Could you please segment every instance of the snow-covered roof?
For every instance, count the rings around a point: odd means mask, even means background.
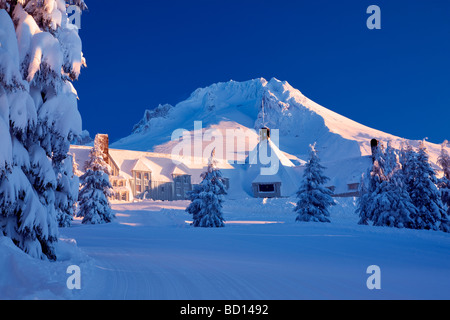
[[[282,179],[279,174],[274,174],[276,175],[259,175],[251,182],[254,183],[263,183],[261,184],[267,183],[271,183],[282,182]]]
[[[200,175],[206,170],[207,164],[207,160],[201,161],[195,161],[196,159],[179,158],[173,159],[170,154],[113,149],[109,149],[109,155],[114,162],[119,168],[119,175],[125,179],[130,179],[133,175],[132,171],[142,171],[151,172],[152,180],[162,182],[173,182],[173,175],[192,175],[191,182],[196,185],[202,181]],[[78,165],[81,172],[84,172],[84,162],[88,159],[90,151],[92,147],[82,146],[76,146],[74,145],[70,147],[70,153],[75,155],[75,160]],[[234,168],[227,163],[219,162],[219,168],[232,169]]]
[[[251,183],[272,183],[281,182],[281,196],[291,196],[296,193],[302,180],[305,161],[301,160],[283,152],[273,143],[269,142],[268,146],[276,157],[271,159],[279,159],[278,171],[273,175],[267,175],[261,174],[261,168],[270,166],[261,165],[258,157],[256,164],[231,164],[224,162],[219,162],[218,166],[222,172],[223,176],[230,179],[230,188],[229,192],[234,197],[241,197],[245,195],[252,195]],[[139,171],[151,171],[152,180],[162,182],[173,182],[173,175],[191,175],[191,184],[199,184],[202,180],[201,175],[207,168],[207,158],[202,161],[193,161],[198,159],[180,157],[173,160],[171,154],[113,149],[109,149],[109,155],[119,168],[119,176],[124,179],[132,179],[132,170],[143,169]],[[349,184],[360,182],[361,174],[366,172],[371,164],[371,156],[364,157],[354,157],[343,160],[327,161],[321,162],[325,169],[324,174],[331,179],[326,186],[335,187],[335,194],[343,194],[349,192]],[[80,171],[84,172],[84,163],[88,158],[91,147],[81,146],[71,146],[70,153],[75,155],[75,159]],[[291,159],[302,164],[296,166]]]
[[[276,157],[279,161],[282,166],[289,167],[296,167],[293,163],[284,152],[282,152],[274,142],[270,139],[268,139],[267,142],[267,155],[265,156],[270,156],[268,157],[272,158],[272,156]],[[260,155],[260,151],[264,150],[261,147],[261,143],[258,143],[254,149],[250,153],[249,158],[250,156],[249,163],[252,164],[260,163],[261,159]]]
[[[152,165],[153,164],[149,163],[149,160],[145,158],[138,158],[140,159],[136,160],[136,163],[133,168],[132,171],[137,171],[152,172],[152,168],[151,170]]]
[[[258,144],[252,152],[250,152],[248,162],[250,166],[249,173],[253,176],[252,183],[264,184],[267,183],[274,183],[281,182],[281,196],[289,196],[298,190],[300,178],[295,170],[295,164],[289,159],[290,156],[281,151],[275,143],[271,139],[267,139],[267,151],[264,149],[265,145]],[[277,169],[275,174],[271,174],[267,175],[262,172],[261,168],[267,167],[271,166]],[[260,154],[261,151],[264,156],[269,157],[270,163],[267,165],[262,164],[263,159]],[[273,162],[278,160],[278,164]]]
[[[363,157],[355,157],[349,158],[345,160],[338,160],[331,162],[324,162],[321,164],[325,167],[324,174],[330,178],[330,179],[327,185],[335,187],[334,194],[341,194],[349,192],[348,185],[351,184],[361,183],[361,175],[366,173],[368,168],[372,165],[372,158],[369,156],[365,156]]]
[[[187,175],[187,173],[183,170],[177,166],[177,168],[176,166],[172,173],[174,175]]]
[[[130,177],[132,176],[132,171],[142,171],[151,172],[153,181],[168,182],[172,181],[171,172],[167,172],[167,168],[174,165],[171,159],[166,155],[144,152],[125,150],[109,149],[110,156],[114,161],[122,172]]]

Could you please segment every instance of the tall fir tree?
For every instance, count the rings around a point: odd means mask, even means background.
[[[310,145],[310,158],[306,165],[303,175],[303,180],[297,194],[298,201],[294,210],[297,214],[296,221],[330,222],[329,218],[330,214],[328,210],[331,206],[336,205],[332,197],[332,191],[323,185],[330,179],[323,174],[325,168],[321,165],[315,145]]]
[[[104,161],[100,145],[96,143],[90,152],[88,161],[87,161],[85,166],[86,170],[84,174],[80,177],[81,189],[79,193],[78,213],[77,214],[78,217],[83,217],[82,224],[100,224],[112,222],[115,216],[111,209],[110,203],[108,199],[112,193],[112,186],[109,180],[109,165]]]
[[[398,155],[396,150],[392,147],[389,141],[383,155],[384,161],[381,170],[381,181],[372,195],[369,209],[372,213],[372,217],[373,225],[378,226],[384,226],[400,228],[414,228],[412,217],[417,214],[417,210],[414,205],[408,193],[404,182]]]
[[[224,200],[223,196],[227,194],[226,189],[221,171],[217,166],[217,161],[215,157],[215,150],[214,148],[208,161],[208,166],[206,171],[201,174],[202,181],[189,195],[191,201],[190,205],[186,208],[186,212],[190,213],[193,217],[193,221],[192,225],[195,227],[214,228],[224,227],[224,220],[222,210]]]
[[[69,141],[81,132],[81,118],[77,106],[77,96],[71,82],[78,78],[81,67],[85,63],[81,49],[81,42],[76,27],[70,25],[65,9],[65,2],[61,0],[0,0],[0,148],[3,152],[0,156],[0,229],[3,235],[10,237],[17,246],[34,257],[52,260],[56,260],[55,244],[58,238],[58,230],[57,213],[62,204],[60,195],[66,191],[58,188],[69,146]]]
[[[435,172],[430,165],[428,155],[423,140],[420,144],[417,152],[413,151],[408,152],[408,157],[406,161],[405,176],[405,181],[411,198],[413,203],[417,209],[417,213],[413,218],[415,229],[438,230],[446,232],[450,232],[450,223],[441,198],[441,194],[437,186],[438,183]]]
[[[400,162],[401,155],[391,145],[390,140],[387,145],[386,149],[377,149],[376,152],[372,169],[369,174],[369,179],[361,182],[369,186],[363,186],[362,192],[357,211],[360,216],[359,224],[363,224],[368,225],[370,221],[374,226],[385,226],[401,228],[414,228],[412,217],[416,215],[417,211],[408,193],[404,180],[402,169]]]

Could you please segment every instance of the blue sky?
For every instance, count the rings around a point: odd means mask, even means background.
[[[431,142],[440,143],[450,135],[450,0],[420,0],[370,1],[361,0],[317,1],[190,0],[141,1],[139,5],[126,5],[133,2],[86,0],[89,10],[83,14],[81,36],[88,68],[83,69],[79,80],[74,84],[80,96],[79,107],[83,120],[83,126],[93,136],[97,133],[109,133],[111,142],[130,134],[134,124],[140,120],[145,110],[164,103],[175,104],[187,98],[195,89],[231,79],[241,81],[262,77],[285,80],[315,102],[365,125],[399,136],[411,139],[421,139],[428,137]],[[381,9],[381,30],[369,30],[366,26],[367,6],[377,4]]]

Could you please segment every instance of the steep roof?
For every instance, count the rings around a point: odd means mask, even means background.
[[[282,166],[289,167],[296,167],[293,163],[284,152],[282,152],[272,140],[268,138],[267,144],[259,142],[255,147],[249,154],[249,164],[256,164],[261,162],[261,156],[270,157],[274,156],[279,161]],[[266,145],[267,146],[267,150],[266,154],[260,154],[261,150],[263,153],[265,150]]]
[[[264,184],[265,183],[269,183],[282,182],[282,179],[279,174],[271,175],[263,175],[259,174],[252,182],[253,183],[260,183]]]
[[[299,177],[296,170],[294,170],[296,166],[294,164],[285,153],[281,151],[273,141],[270,138],[266,140],[263,140],[268,142],[260,142],[249,154],[248,160],[249,168],[248,172],[252,177],[252,183],[258,183],[260,184],[281,182],[281,196],[288,196],[294,193],[298,188]],[[272,167],[274,169],[274,173],[270,175],[270,171],[265,173],[264,169]]]

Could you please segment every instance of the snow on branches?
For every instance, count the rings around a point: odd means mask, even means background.
[[[223,196],[227,193],[221,171],[217,167],[217,161],[215,157],[215,149],[211,152],[211,157],[209,158],[207,170],[201,174],[202,181],[189,195],[191,203],[185,210],[194,217],[192,225],[196,227],[212,228],[217,227],[224,227],[224,220],[222,212]]]
[[[101,224],[111,222],[115,217],[111,209],[110,204],[108,199],[111,195],[112,189],[109,179],[110,168],[103,158],[102,151],[99,143],[95,143],[89,154],[89,158],[85,165],[86,172],[80,177],[81,187],[79,194],[79,210],[77,214],[78,217],[83,217],[82,224]]]
[[[81,50],[81,41],[75,27],[69,24],[64,0],[0,0],[0,147],[2,151],[0,159],[0,230],[3,235],[11,238],[17,246],[34,257],[52,260],[56,259],[55,244],[58,238],[58,224],[63,216],[71,217],[73,213],[73,205],[77,189],[72,186],[77,183],[72,171],[71,159],[67,157],[70,141],[81,132],[81,117],[78,111],[76,94],[71,82],[79,77],[81,65],[85,62]]]
[[[450,232],[449,216],[445,209],[435,172],[430,165],[424,142],[422,142],[416,151],[409,145],[397,151],[388,143],[386,150],[378,149],[375,156],[372,168],[362,183],[361,194],[358,204],[357,212],[360,217],[360,224],[367,224],[371,222],[376,226],[384,226],[415,229],[438,230]]]
[[[323,185],[330,179],[323,174],[324,167],[321,165],[315,145],[310,145],[310,158],[306,165],[303,175],[303,181],[297,193],[298,202],[294,210],[297,214],[296,221],[330,222],[329,217],[330,215],[328,209],[331,205],[336,205],[332,197],[332,192]]]

